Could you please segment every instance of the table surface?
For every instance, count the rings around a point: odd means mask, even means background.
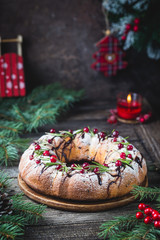
[[[126,124],[118,122],[117,124],[107,124],[107,117],[109,114],[109,109],[113,107],[113,103],[109,103],[107,102],[91,102],[79,104],[73,107],[67,115],[64,115],[62,119],[58,121],[58,123],[53,125],[49,125],[39,129],[39,133],[33,133],[26,135],[32,139],[37,139],[52,127],[58,130],[78,129],[87,126],[99,128],[99,131],[104,130],[111,131],[116,128],[123,137],[129,136],[129,141],[137,147],[143,154],[146,159],[148,166],[154,164],[157,168],[160,168],[160,133],[159,135],[160,127],[160,120],[153,119],[150,123],[144,124]],[[137,203],[135,202],[125,206],[101,212],[91,213],[79,213],[59,210],[48,207],[43,216],[43,219],[39,221],[37,225],[26,226],[24,239],[41,239],[46,240],[54,239],[56,240],[61,239],[68,240],[72,239],[76,240],[85,239],[91,239],[93,240],[98,239],[97,235],[100,225],[116,216],[132,213],[137,207]],[[13,180],[10,188],[15,191],[12,193],[20,193],[21,191],[19,188],[17,180],[19,159],[12,167],[7,168],[3,168],[9,172],[10,176]],[[149,186],[159,186],[160,175],[158,170],[157,172],[149,171],[148,174],[149,182]],[[33,201],[26,197],[25,197],[26,201]]]

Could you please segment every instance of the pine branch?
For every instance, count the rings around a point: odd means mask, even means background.
[[[137,200],[138,197],[140,201],[144,199],[148,199],[152,200],[156,199],[158,194],[160,194],[160,188],[154,187],[155,188],[148,187],[134,186],[134,189],[133,187],[132,193]]]
[[[3,171],[0,170],[0,189],[6,187],[10,184],[11,180],[9,179],[8,174],[7,174]]]
[[[18,226],[11,224],[5,223],[7,224],[1,224],[0,227],[0,239],[3,240],[11,239],[15,239],[15,237],[20,236],[24,234],[23,230]]]
[[[14,211],[14,213],[18,214],[26,219],[27,222],[34,223],[38,221],[38,219],[42,217],[42,214],[46,208],[46,206],[38,204],[34,204],[29,202],[24,202],[26,201],[22,200],[22,195],[16,195],[12,197],[13,202],[12,203],[12,207]]]

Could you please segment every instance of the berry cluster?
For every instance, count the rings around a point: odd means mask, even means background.
[[[139,28],[140,19],[139,18],[135,18],[133,24],[126,24],[124,35],[123,34],[121,38],[124,42],[126,39],[127,35],[129,31],[133,30],[134,32],[138,32]]]
[[[156,210],[151,208],[150,206],[143,203],[140,203],[138,206],[139,210],[142,210],[136,213],[136,218],[139,219],[144,219],[144,223],[147,224],[149,224],[154,223],[154,227],[156,228],[160,228],[160,213]],[[144,212],[144,213],[142,212],[143,210]]]

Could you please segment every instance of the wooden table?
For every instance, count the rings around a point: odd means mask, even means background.
[[[96,127],[100,130],[106,130],[111,131],[114,127],[119,131],[122,136],[129,136],[129,141],[135,145],[143,154],[147,161],[148,165],[154,163],[158,168],[160,165],[160,125],[160,121],[154,120],[150,123],[142,125],[140,124],[129,124],[119,123],[115,125],[108,124],[106,120],[108,115],[109,109],[114,107],[113,103],[109,104],[107,100],[106,102],[97,102],[83,103],[74,107],[58,124],[51,126],[46,126],[40,129],[38,134],[36,133],[32,133],[26,136],[36,139],[52,127],[56,128],[58,130],[78,129],[89,125],[91,127]],[[90,240],[98,239],[97,234],[99,231],[99,226],[104,222],[111,219],[116,216],[131,213],[137,208],[137,203],[132,203],[123,207],[112,209],[108,211],[93,213],[80,213],[58,210],[48,207],[44,215],[43,219],[39,221],[37,225],[30,225],[26,227],[24,239],[38,239],[49,240],[54,239],[56,240],[61,239],[68,240],[72,239],[76,240],[83,239],[92,239]],[[17,182],[18,168],[18,161],[14,166],[6,169],[13,180],[12,182],[11,189],[14,189],[14,193],[21,193]],[[159,186],[160,174],[158,172],[153,172],[149,171],[148,178],[149,176],[149,186]],[[25,197],[26,201],[32,201],[26,197]]]

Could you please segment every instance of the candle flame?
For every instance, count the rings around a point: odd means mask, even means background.
[[[131,94],[128,94],[127,98],[127,102],[130,103],[131,103],[132,99]]]

